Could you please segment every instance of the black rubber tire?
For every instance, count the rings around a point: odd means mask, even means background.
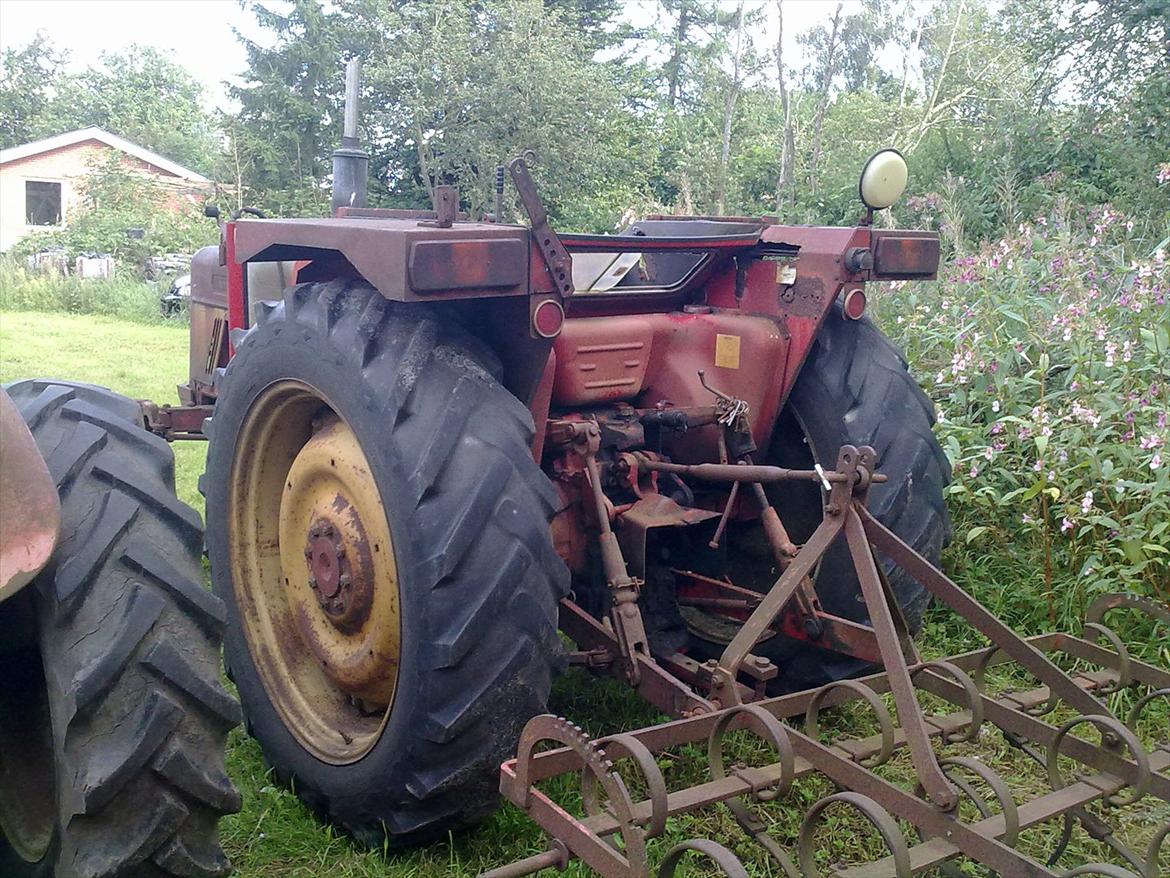
[[[53,730],[57,825],[51,849],[40,864],[27,864],[0,837],[0,875],[54,874],[62,878],[109,876],[219,876],[230,870],[216,833],[220,816],[240,810],[240,797],[224,770],[225,735],[240,719],[239,706],[220,684],[220,645],[225,617],[225,605],[204,588],[201,559],[203,531],[199,515],[175,497],[174,454],[166,442],[144,430],[138,403],[93,385],[27,380],[7,387],[30,429],[60,491],[61,537],[49,566],[30,585]]]
[[[371,846],[416,844],[479,821],[498,805],[498,765],[513,754],[526,719],[545,710],[552,679],[565,654],[557,633],[557,602],[568,590],[569,572],[552,547],[548,523],[556,505],[553,488],[530,454],[534,426],[528,409],[499,384],[497,358],[468,334],[438,319],[428,307],[390,303],[364,282],[338,281],[291,287],[280,304],[267,303],[221,378],[203,486],[209,509],[208,545],[214,588],[229,606],[224,658],[240,693],[248,728],[278,776],[317,813]],[[327,764],[306,750],[283,724],[260,678],[239,619],[231,572],[227,507],[230,474],[241,422],[260,390],[281,379],[301,379],[327,397],[358,438],[386,505],[399,574],[402,638],[396,695],[383,733],[367,754],[350,765]]]
[[[844,318],[838,302],[826,317],[775,430],[765,461],[773,465],[806,469],[817,463],[832,470],[842,444],[871,445],[878,454],[878,468],[890,481],[870,487],[868,506],[876,517],[936,566],[952,532],[943,492],[951,477],[951,467],[932,430],[935,419],[933,405],[908,370],[904,356],[867,316],[855,321]],[[781,672],[769,689],[780,694],[859,674],[869,668],[865,663],[779,637],[758,645],[755,651],[775,661]],[[838,540],[829,550],[816,572],[816,589],[825,611],[857,621],[869,621],[845,542]],[[822,498],[819,486],[794,484],[773,487],[768,492],[794,542],[803,543],[821,521]],[[930,597],[916,581],[887,562],[882,562],[912,632],[918,632]],[[738,547],[766,566],[770,558],[757,536],[752,545]],[[771,585],[769,577],[755,587]]]

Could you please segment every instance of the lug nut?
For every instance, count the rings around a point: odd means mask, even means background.
[[[351,587],[351,579],[349,574],[342,573],[339,577],[339,586],[343,588],[347,589]]]
[[[315,590],[319,587],[316,579],[314,576],[310,575],[308,579],[308,583],[311,589]]]
[[[340,559],[345,557],[346,552],[344,544],[339,541],[334,544],[334,548],[336,556]]]

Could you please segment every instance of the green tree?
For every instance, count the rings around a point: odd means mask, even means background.
[[[338,143],[343,95],[343,58],[363,54],[361,42],[346,37],[352,12],[334,8],[326,9],[319,0],[296,0],[276,10],[260,0],[252,0],[245,5],[269,38],[257,43],[236,32],[247,54],[247,69],[243,75],[244,84],[229,90],[241,107],[234,120],[224,120],[229,136],[229,169],[240,172],[240,181],[260,196],[260,201],[272,207],[299,207],[319,210],[328,209],[328,195],[320,188],[330,171],[330,154]]]
[[[371,121],[384,151],[403,159],[386,179],[387,190],[399,201],[428,205],[431,188],[440,183],[457,183],[473,216],[490,207],[496,165],[527,148],[537,153],[536,174],[553,215],[573,226],[610,228],[630,199],[638,196],[646,160],[637,147],[641,131],[639,121],[621,110],[621,100],[607,67],[593,62],[591,42],[559,13],[536,0],[423,0],[409,4],[371,3],[371,32],[378,35],[367,68],[371,93]]]
[[[55,133],[90,126],[101,127],[201,173],[211,173],[219,150],[213,120],[203,107],[204,91],[199,81],[160,51],[152,47],[132,46],[122,52],[102,53],[100,63],[76,74],[65,75],[55,84],[55,93],[45,110],[41,125]]]
[[[0,57],[0,148],[12,147],[56,132],[46,130],[46,109],[51,100],[54,89],[60,78],[65,56],[54,48],[48,38],[41,32],[29,44],[21,48],[6,48]]]

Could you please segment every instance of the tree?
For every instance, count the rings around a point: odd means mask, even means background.
[[[456,182],[474,216],[491,207],[495,166],[521,151],[532,148],[538,157],[536,173],[553,215],[575,226],[610,227],[624,205],[638,191],[639,124],[622,111],[620,97],[606,67],[593,62],[591,44],[571,24],[536,0],[420,0],[411,4],[373,3],[367,8],[369,31],[377,35],[367,68],[371,96],[370,117],[383,151],[403,158],[397,167],[410,170],[391,174],[386,181],[392,197],[427,205],[434,185]]]
[[[271,44],[249,40],[236,31],[248,57],[243,85],[229,90],[241,108],[234,122],[228,124],[234,165],[245,171],[248,185],[264,196],[260,199],[270,206],[299,206],[325,209],[329,199],[319,191],[330,169],[330,155],[341,137],[333,122],[340,120],[343,97],[343,62],[349,55],[361,56],[361,47],[348,25],[351,16],[336,9],[326,10],[318,0],[292,0],[285,12],[274,10],[260,0],[251,0],[246,7],[271,38]]]
[[[204,92],[201,84],[189,73],[154,47],[132,46],[122,52],[102,54],[99,64],[76,74],[62,76],[56,86],[56,93],[46,110],[42,125],[53,128],[53,133],[89,126],[101,127],[197,171],[211,173],[218,150],[213,120],[203,108]]]
[[[788,84],[788,77],[784,62],[783,47],[784,32],[782,0],[777,1],[778,31],[776,53],[777,79],[783,117],[783,133],[775,197],[777,214],[783,215],[786,207],[790,209],[795,202],[794,177],[795,145],[794,115]]]
[[[0,149],[21,144],[55,132],[45,130],[46,110],[52,98],[54,88],[60,78],[65,56],[54,48],[44,33],[39,33],[26,47],[5,49],[0,59]]]

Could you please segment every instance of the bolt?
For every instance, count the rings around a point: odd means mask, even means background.
[[[339,577],[339,584],[341,588],[348,589],[351,587],[351,579],[349,574],[342,573]]]
[[[339,541],[334,544],[334,548],[336,556],[340,559],[345,557],[346,552],[344,544]]]
[[[771,663],[769,661],[766,657],[760,656],[754,656],[754,662],[757,666],[762,668],[767,666]]]
[[[326,524],[321,531],[323,535],[330,539],[334,536],[335,532],[333,526],[330,524]]]
[[[315,525],[310,528],[309,534],[310,538],[315,539],[319,538],[321,534],[321,528]]]
[[[311,589],[315,590],[319,587],[316,579],[314,576],[310,575],[308,579],[308,583]]]
[[[304,555],[307,560],[311,560],[313,553],[311,547],[306,547],[304,551]]]

